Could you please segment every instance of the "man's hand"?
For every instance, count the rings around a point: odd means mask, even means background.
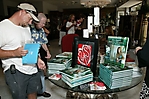
[[[136,47],[135,51],[135,55],[138,51],[138,50],[142,49],[142,47]]]
[[[10,58],[18,58],[19,56],[19,58],[26,55],[28,52],[26,49],[25,51],[23,47],[18,47],[17,49],[13,50],[6,50],[0,49],[0,57],[1,59]]]
[[[19,47],[15,50],[14,51],[14,56],[19,57],[25,56],[28,52],[26,49],[25,51],[23,47]]]
[[[47,51],[47,56],[44,58],[50,59],[51,57],[51,55],[49,51]]]
[[[39,58],[38,59],[38,63],[37,64],[40,70],[41,69],[43,70],[46,69],[45,63]]]

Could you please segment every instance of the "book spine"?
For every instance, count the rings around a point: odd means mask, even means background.
[[[90,69],[88,69],[83,72],[81,72],[77,74],[71,74],[66,71],[68,70],[62,70],[61,72],[62,74],[67,76],[71,78],[76,78],[77,77],[86,75],[92,73]],[[71,71],[75,71],[79,69],[77,68],[73,70]]]
[[[84,80],[92,77],[93,79],[93,74],[88,74],[90,75],[87,75],[77,78],[72,79],[65,75],[62,75],[62,78],[64,78],[68,81],[72,83],[74,83],[78,81]]]
[[[79,85],[87,83],[93,80],[93,78],[86,79],[86,80],[75,83],[73,83],[73,84],[69,82],[64,78],[61,79],[72,88],[73,87],[79,86]]]

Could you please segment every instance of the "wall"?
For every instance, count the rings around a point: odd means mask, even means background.
[[[58,9],[58,7],[49,3],[45,1],[43,1],[43,13],[48,14],[49,11],[57,11]]]
[[[2,20],[4,16],[4,9],[3,4],[3,0],[0,0],[0,13],[1,11],[0,16],[0,20]]]
[[[43,2],[41,1],[37,1],[35,2],[31,2],[35,7],[36,8],[38,12],[43,12]]]
[[[20,3],[12,1],[7,0],[3,0],[4,13],[4,16],[8,16],[8,12],[7,8],[8,6],[15,7]]]

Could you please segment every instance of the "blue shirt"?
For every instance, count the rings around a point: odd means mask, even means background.
[[[35,25],[30,25],[30,29],[33,43],[44,44],[48,43],[48,42],[47,38],[43,29],[37,29],[36,30]]]

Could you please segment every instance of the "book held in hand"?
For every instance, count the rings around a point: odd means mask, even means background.
[[[24,49],[24,50],[28,50],[28,53],[24,56],[22,58],[22,63],[25,64],[36,64],[37,63],[39,48],[40,48],[40,44],[34,43],[28,43],[30,44],[25,44]]]

